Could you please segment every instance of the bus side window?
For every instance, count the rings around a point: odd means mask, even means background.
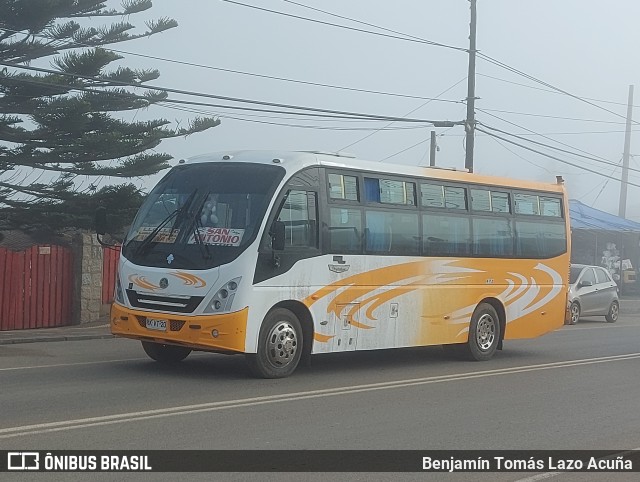
[[[362,216],[361,211],[357,209],[341,208],[331,208],[329,220],[329,249],[331,253],[361,253]]]
[[[365,248],[368,253],[377,253],[389,255],[419,255],[419,231],[418,214],[414,212],[365,210]]]
[[[307,247],[318,248],[317,209],[317,194],[313,192],[297,190],[290,190],[287,195],[277,219],[285,225],[285,249],[293,247]]]
[[[430,256],[468,256],[470,253],[470,237],[471,235],[468,216],[450,216],[427,213],[423,216],[423,254]]]

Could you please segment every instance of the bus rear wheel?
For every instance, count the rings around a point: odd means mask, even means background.
[[[501,335],[501,328],[499,316],[493,306],[487,303],[481,303],[473,313],[469,329],[469,338],[467,343],[464,347],[466,357],[472,360],[479,361],[486,361],[493,357],[500,341]]]
[[[301,357],[303,344],[302,331],[299,320],[291,311],[281,308],[276,308],[267,314],[262,324],[258,340],[257,354],[246,354],[247,363],[252,374],[259,378],[283,378],[292,374],[298,365]]]
[[[151,342],[141,341],[142,345],[145,352],[149,357],[156,361],[163,363],[176,363],[181,361],[187,357],[191,353],[191,349],[184,347]]]

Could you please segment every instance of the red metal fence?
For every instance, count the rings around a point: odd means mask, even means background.
[[[120,246],[116,246],[112,247],[105,247],[103,250],[103,269],[102,292],[102,304],[108,304],[112,303],[114,299],[115,279],[116,279],[117,267],[120,254]]]
[[[33,246],[26,250],[18,252],[0,248],[0,330],[13,330],[71,325],[73,288],[73,259],[71,249],[59,246]]]

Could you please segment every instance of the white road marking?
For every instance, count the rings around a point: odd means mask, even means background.
[[[606,324],[594,326],[586,325],[583,322],[582,326],[578,326],[574,325],[568,326],[564,329],[560,329],[553,332],[554,333],[569,333],[574,331],[585,330],[602,329],[625,328],[640,328],[640,325],[611,324]]]
[[[554,369],[630,360],[640,358],[640,352],[630,354],[566,361],[465,373],[393,381],[291,393],[188,405],[94,417],[21,426],[0,429],[0,439],[30,435],[123,423],[199,413],[302,400],[352,394],[380,390],[384,390],[448,382]]]
[[[139,357],[137,358],[118,359],[98,361],[84,362],[69,363],[57,364],[41,365],[25,366],[16,367],[0,368],[0,371],[10,371],[21,370],[38,369],[47,368],[68,367],[88,365],[92,365],[109,363],[116,362],[123,362],[145,360],[149,359],[145,357]]]
[[[90,365],[125,362],[146,360],[150,361],[149,357],[137,357],[135,358],[118,359],[84,362],[64,363],[58,364],[38,365],[28,366],[10,367],[0,368],[0,372],[5,371],[27,370],[34,369],[68,367]],[[193,353],[188,356],[191,358],[208,356],[209,354],[205,352],[200,353]]]
[[[548,473],[543,473],[539,474],[529,477],[521,479],[519,479],[514,482],[534,482],[554,477],[561,474],[563,472],[546,472]]]

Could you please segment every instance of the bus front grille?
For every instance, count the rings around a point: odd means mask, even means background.
[[[144,293],[139,293],[134,290],[128,289],[126,291],[129,301],[133,307],[160,311],[183,313],[192,313],[202,301],[204,297],[198,296],[166,296]]]

